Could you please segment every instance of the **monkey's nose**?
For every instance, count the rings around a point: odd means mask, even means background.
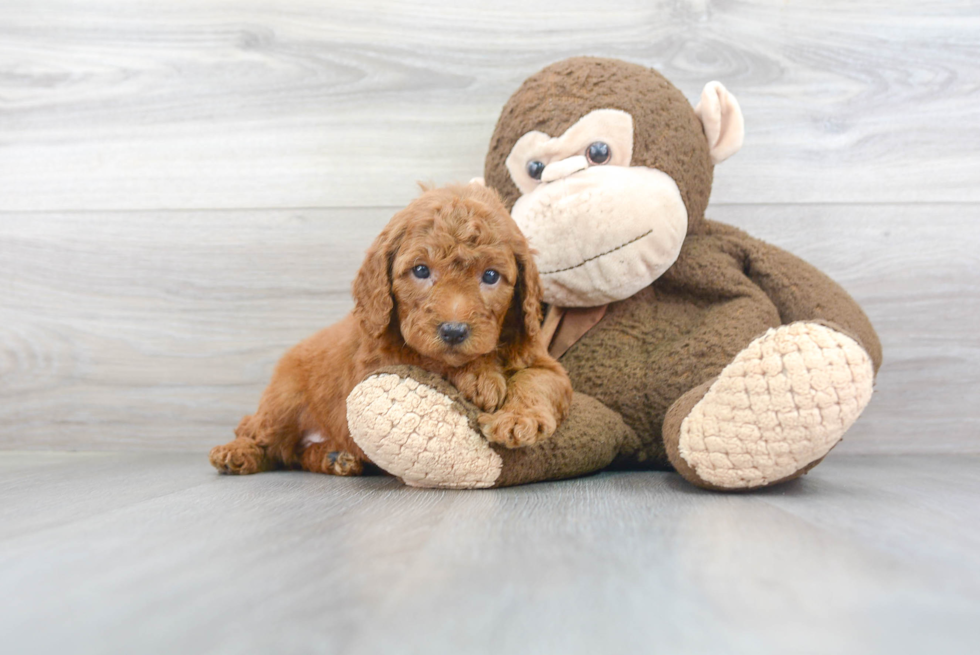
[[[588,162],[584,155],[578,155],[550,163],[543,170],[540,178],[542,182],[551,182],[568,176],[580,171],[588,168]]]
[[[464,323],[456,322],[445,322],[440,325],[438,329],[439,337],[446,343],[450,345],[458,345],[467,339],[470,333],[470,326]]]

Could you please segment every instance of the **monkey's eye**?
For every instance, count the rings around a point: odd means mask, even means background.
[[[483,274],[481,279],[484,284],[490,285],[494,285],[499,281],[500,277],[500,273],[493,269],[487,269]]]
[[[593,164],[600,165],[605,163],[609,160],[611,153],[609,146],[603,142],[594,142],[587,148],[586,155],[589,162]]]
[[[543,171],[545,167],[544,163],[535,159],[527,164],[527,173],[531,178],[536,180],[540,180]]]
[[[412,272],[415,277],[419,279],[425,279],[430,276],[430,272],[429,268],[425,265],[417,265],[412,268]]]

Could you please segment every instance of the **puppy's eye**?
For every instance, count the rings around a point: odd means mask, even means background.
[[[596,165],[600,165],[605,163],[609,160],[611,153],[609,146],[603,142],[594,142],[587,148],[586,155],[589,162]]]
[[[415,277],[419,279],[425,279],[430,276],[430,272],[429,268],[425,265],[417,265],[413,267],[412,272]]]
[[[483,283],[488,285],[492,285],[496,284],[499,280],[500,276],[499,272],[493,269],[487,269],[483,274],[481,279]]]
[[[528,163],[527,166],[527,172],[529,176],[533,179],[538,180],[541,178],[545,165],[543,162],[535,160]]]

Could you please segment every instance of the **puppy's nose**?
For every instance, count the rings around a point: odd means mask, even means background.
[[[439,337],[446,343],[452,345],[456,345],[466,340],[470,333],[470,328],[468,324],[457,322],[445,322],[440,325],[438,329]]]

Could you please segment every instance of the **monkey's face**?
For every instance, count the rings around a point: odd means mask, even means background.
[[[524,134],[516,143],[506,160],[507,171],[522,194],[515,204],[511,214],[535,250],[546,301],[562,306],[594,306],[627,298],[658,279],[677,259],[689,226],[687,210],[676,182],[667,174],[654,168],[631,166],[634,140],[633,119],[629,113],[614,109],[598,109],[587,114],[560,135],[554,137],[535,130]]]

